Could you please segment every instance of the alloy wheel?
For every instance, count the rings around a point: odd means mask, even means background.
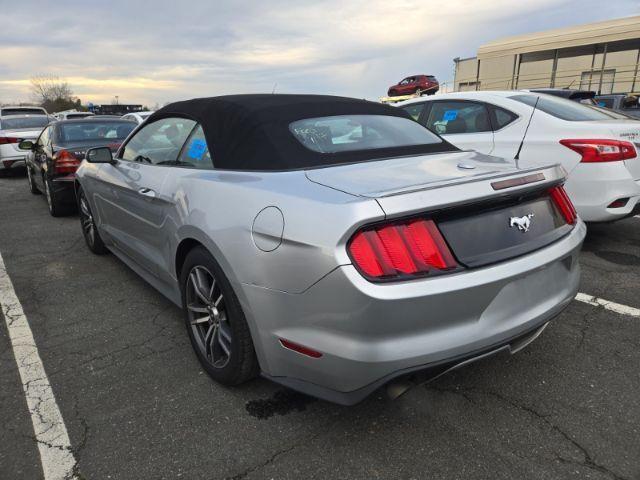
[[[80,198],[80,217],[82,228],[86,238],[92,246],[95,242],[95,227],[93,218],[88,204],[85,196],[82,194]]]
[[[230,325],[224,296],[218,283],[212,273],[205,266],[197,265],[192,268],[187,279],[186,292],[186,304],[190,326],[201,354],[215,368],[222,369],[229,363],[232,352],[232,330]]]

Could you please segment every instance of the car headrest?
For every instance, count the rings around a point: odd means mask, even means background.
[[[491,129],[490,126],[489,120],[486,114],[487,113],[480,113],[476,115],[475,120],[475,129],[478,131],[487,131]]]
[[[446,127],[446,134],[450,134],[465,133],[467,132],[467,126],[465,121],[462,118],[458,117],[455,119],[447,122]]]

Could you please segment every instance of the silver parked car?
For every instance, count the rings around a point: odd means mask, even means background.
[[[200,362],[213,378],[225,384],[238,384],[259,373],[275,382],[338,403],[353,404],[387,383],[404,388],[405,380],[417,372],[439,372],[499,351],[517,351],[531,341],[575,296],[579,280],[578,252],[586,232],[562,187],[565,171],[557,165],[522,167],[511,161],[458,149],[414,121],[405,111],[381,104],[339,97],[304,95],[241,95],[190,100],[166,105],[130,134],[113,158],[109,148],[91,149],[77,172],[77,192],[82,227],[88,247],[97,254],[109,250],[184,310],[187,330]]]

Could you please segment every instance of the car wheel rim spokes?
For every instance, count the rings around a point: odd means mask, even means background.
[[[80,200],[80,209],[81,223],[84,234],[91,244],[93,244],[95,237],[95,228],[91,212],[87,203],[86,199],[83,194]]]
[[[228,363],[232,353],[232,331],[228,319],[225,300],[219,284],[209,270],[203,266],[194,266],[190,272],[187,281],[186,298],[189,323],[201,353],[211,365],[217,368],[224,368]]]

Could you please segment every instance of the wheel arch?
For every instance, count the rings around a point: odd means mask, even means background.
[[[209,252],[220,266],[230,282],[235,286],[239,281],[233,269],[222,251],[214,241],[204,232],[198,228],[193,226],[185,226],[177,231],[179,240],[177,240],[173,255],[173,273],[176,279],[179,279],[182,266],[190,250],[200,245]]]
[[[192,249],[200,246],[209,252],[218,264],[229,281],[240,304],[248,324],[259,364],[263,367],[268,364],[266,358],[259,331],[253,311],[241,283],[238,279],[230,264],[216,243],[206,234],[196,227],[190,226],[186,226],[178,231],[179,240],[176,245],[173,258],[174,264],[174,273],[179,290],[181,291],[180,280],[181,270],[188,254]]]

